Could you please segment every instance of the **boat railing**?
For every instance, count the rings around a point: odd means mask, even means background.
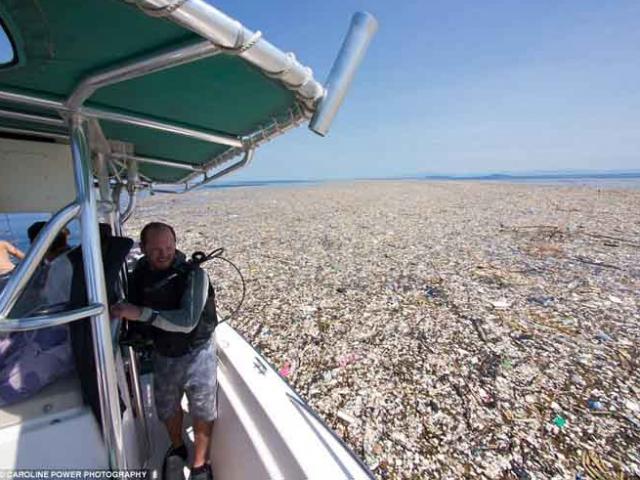
[[[9,314],[12,309],[39,265],[42,261],[48,249],[56,237],[60,232],[69,222],[77,217],[81,209],[78,203],[73,203],[58,211],[45,226],[37,237],[32,247],[28,252],[27,256],[18,266],[16,270],[7,283],[4,289],[0,294],[0,325],[4,325],[4,320],[8,319]]]

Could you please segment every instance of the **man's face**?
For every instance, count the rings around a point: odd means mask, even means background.
[[[145,244],[141,246],[142,251],[146,256],[152,270],[166,270],[171,266],[175,256],[176,250],[175,240],[170,230],[165,228],[150,230],[146,236],[146,240]]]

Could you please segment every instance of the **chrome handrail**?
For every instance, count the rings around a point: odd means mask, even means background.
[[[211,131],[196,129],[159,121],[146,117],[89,107],[80,107],[77,112],[87,117],[152,129],[196,139],[212,143],[226,145],[234,147],[243,147],[244,143],[241,138]],[[16,103],[40,107],[56,111],[60,114],[74,113],[65,104],[59,101],[40,98],[8,91],[0,91],[0,99]],[[51,120],[56,121],[50,117],[29,114],[30,121],[50,124]],[[21,113],[10,111],[9,115],[21,115]]]
[[[179,47],[153,53],[135,60],[111,67],[104,71],[92,75],[84,79],[80,83],[69,97],[66,103],[69,109],[76,110],[97,90],[103,87],[188,63],[215,55],[222,51],[209,41],[200,41]]]
[[[129,346],[124,349],[129,369],[129,376],[131,383],[133,398],[133,407],[136,413],[137,419],[141,426],[143,433],[143,445],[145,462],[149,462],[152,456],[151,447],[152,443],[151,434],[144,408],[144,404],[140,379],[137,356],[133,348]]]
[[[108,301],[107,297],[99,236],[95,194],[90,165],[90,152],[87,139],[86,126],[86,119],[76,114],[70,118],[70,134],[75,184],[77,192],[77,202],[81,207],[80,216],[81,244],[88,302],[107,305]],[[94,350],[101,415],[103,437],[108,454],[110,467],[118,470],[127,469],[127,461],[124,446],[118,388],[110,326],[110,320],[107,310],[91,316],[93,346]]]
[[[104,305],[98,304],[93,304],[88,306],[68,311],[53,314],[30,317],[19,319],[4,319],[0,321],[0,333],[20,332],[61,325],[66,324],[84,318],[100,314],[104,312]]]
[[[2,292],[0,292],[0,320],[6,319],[38,266],[43,259],[48,249],[55,238],[64,226],[77,216],[81,209],[78,203],[72,203],[59,211],[52,217],[39,234],[24,260],[19,264]]]
[[[132,160],[140,163],[144,163],[154,165],[166,166],[166,167],[194,172],[204,173],[204,169],[200,166],[166,160],[146,157],[135,155],[131,155],[124,153],[110,153],[109,156],[115,158],[126,160]]]
[[[184,189],[175,191],[163,189],[152,189],[152,192],[157,193],[182,194],[204,185],[205,185],[218,178],[228,174],[247,165],[252,161],[255,151],[256,150],[252,148],[246,151],[242,159],[222,170],[210,176],[205,175],[203,180],[190,186],[186,182]]]
[[[243,147],[243,141],[237,137],[231,136],[204,130],[190,128],[158,121],[149,118],[88,107],[81,107],[78,112],[85,116],[108,121],[152,129],[196,139],[212,143],[236,147]]]

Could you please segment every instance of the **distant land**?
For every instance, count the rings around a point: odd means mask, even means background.
[[[562,182],[575,180],[594,181],[598,180],[615,181],[640,181],[640,170],[613,171],[577,170],[557,170],[555,171],[533,171],[478,173],[426,173],[384,177],[358,177],[338,179],[334,178],[298,179],[243,180],[233,181],[223,181],[208,185],[203,188],[223,188],[246,187],[275,186],[310,185],[328,182],[368,181],[401,180],[450,180],[465,181],[463,180],[514,182]]]
[[[464,174],[426,174],[419,176],[412,176],[413,178],[434,179],[484,180],[497,180],[501,181],[518,180],[553,180],[576,179],[640,179],[640,170],[624,171],[603,171],[581,170],[559,170],[557,171],[537,171],[515,172],[502,172],[483,174],[484,173]]]

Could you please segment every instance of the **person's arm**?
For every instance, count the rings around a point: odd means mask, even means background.
[[[14,269],[14,265],[9,257],[13,256],[20,260],[24,259],[25,256],[23,252],[14,246],[10,243],[6,241],[0,241],[0,275],[9,273]]]
[[[196,327],[201,315],[208,297],[209,278],[204,270],[197,268],[189,275],[186,288],[181,300],[180,308],[175,310],[156,310],[146,307],[141,307],[126,303],[115,305],[111,308],[112,315],[130,320],[139,321],[169,332],[189,333]]]

